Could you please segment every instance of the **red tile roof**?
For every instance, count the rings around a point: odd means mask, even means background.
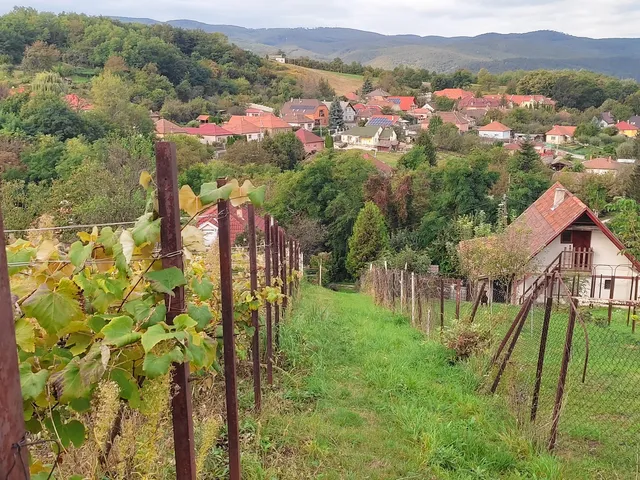
[[[458,112],[435,112],[432,116],[438,116],[442,119],[443,123],[451,123],[457,125],[462,125],[470,123],[470,119],[464,115]]]
[[[585,169],[590,170],[612,170],[612,171],[621,169],[624,165],[615,161],[610,157],[608,158],[594,158],[590,160],[583,163]]]
[[[291,126],[285,121],[271,113],[262,113],[261,115],[253,117],[245,117],[248,121],[260,128],[269,130],[278,129],[284,129],[291,130]]]
[[[82,111],[92,110],[93,106],[91,103],[75,94],[68,94],[64,97],[69,107],[75,110]]]
[[[197,116],[197,120],[202,121],[208,121],[210,119],[210,115],[204,114]]]
[[[469,108],[499,108],[501,105],[502,97],[497,98],[485,97],[478,98],[472,97],[467,97],[461,99],[458,103],[458,109]]]
[[[345,99],[346,97],[348,101],[357,101],[359,97],[354,93],[352,92],[348,92],[350,93],[345,94]]]
[[[477,129],[480,131],[502,132],[512,131],[510,130],[512,129],[499,122],[495,121],[487,125],[479,128]]]
[[[457,88],[458,89],[445,89],[438,91],[434,92],[434,95],[448,98],[452,100],[458,100],[469,97],[474,97],[474,93],[472,92]]]
[[[189,134],[192,135],[215,136],[233,136],[234,134],[230,131],[223,128],[216,124],[211,123],[207,123],[194,128],[188,127],[183,129]]]
[[[250,117],[238,116],[232,116],[227,123],[223,124],[223,128],[231,132],[236,135],[242,135],[262,133],[261,132],[260,128],[254,123],[250,121]]]
[[[550,135],[565,136],[574,137],[577,126],[563,126],[555,125],[552,129],[545,134]]]
[[[620,121],[622,122],[618,122],[615,126],[620,131],[636,131],[640,129],[636,126],[632,124],[625,121]]]
[[[298,139],[304,144],[320,143],[320,142],[324,143],[324,139],[313,133],[305,129],[299,129],[295,134]]]
[[[236,207],[229,205],[230,219],[231,243],[234,244],[237,236],[245,231],[248,225],[248,209],[246,206]],[[206,223],[210,223],[216,226],[218,225],[217,218],[217,205],[214,205],[203,213],[197,221],[197,226],[199,227]],[[256,228],[264,232],[265,225],[263,216],[256,215],[255,220]]]
[[[159,119],[155,124],[155,130],[157,134],[161,135],[172,134],[187,133],[185,128],[181,127],[178,125],[165,119]]]
[[[399,105],[401,110],[406,112],[416,107],[415,97],[409,96],[393,96],[386,99],[391,102]]]

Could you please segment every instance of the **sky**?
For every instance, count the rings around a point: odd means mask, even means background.
[[[20,5],[33,7],[39,10],[56,12],[71,11],[93,15],[104,15],[152,18],[156,20],[190,19],[213,24],[228,24],[252,28],[277,27],[346,27],[388,34],[404,34],[458,36],[473,36],[487,32],[510,33],[543,30],[556,30],[573,35],[597,38],[620,37],[640,37],[640,0],[244,0],[239,4],[223,0],[110,0],[91,2],[84,0],[24,0]],[[13,0],[0,0],[0,12],[5,13],[14,6]]]

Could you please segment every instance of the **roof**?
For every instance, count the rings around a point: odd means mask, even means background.
[[[401,117],[392,115],[372,115],[368,122],[366,126],[374,126],[389,127],[397,124]]]
[[[640,129],[636,126],[630,123],[625,121],[620,121],[622,122],[618,122],[615,126],[620,131],[636,131]]]
[[[612,113],[610,112],[604,112],[600,114],[599,118],[604,121],[608,124],[612,125],[615,123],[615,119]]]
[[[264,111],[256,108],[247,108],[245,111],[245,113],[256,113],[260,114]]]
[[[441,97],[445,97],[454,100],[459,100],[463,98],[469,97],[473,97],[475,93],[457,88],[452,88],[450,89],[445,89],[438,91],[434,92],[434,95]]]
[[[594,158],[588,161],[583,162],[585,169],[590,170],[618,170],[624,167],[624,165],[610,158]]]
[[[399,105],[400,109],[405,112],[410,110],[416,106],[416,102],[415,97],[411,96],[393,96],[386,99],[395,104]]]
[[[247,206],[236,207],[229,204],[230,229],[231,237],[231,243],[234,244],[237,236],[245,231],[248,225],[248,210]],[[217,215],[217,205],[214,205],[200,215],[197,222],[197,226],[200,227],[208,223],[218,226]],[[255,214],[255,225],[257,229],[264,231],[265,224],[264,217]]]
[[[624,251],[625,247],[620,241],[581,200],[570,192],[561,184],[561,183],[557,182],[537,199],[509,228],[526,228],[530,233],[531,258],[535,256],[585,213],[595,224],[612,242],[619,250]],[[564,191],[565,196],[563,201],[554,208],[555,195],[557,190]],[[625,256],[638,268],[640,265],[636,259],[625,252]]]
[[[629,123],[636,126],[640,126],[640,116],[633,116],[628,120],[628,124]]]
[[[441,118],[444,123],[451,123],[456,125],[461,124],[466,124],[470,123],[470,119],[464,115],[460,113],[456,112],[435,112],[433,115],[434,117],[437,116]]]
[[[208,121],[210,119],[210,115],[206,114],[201,114],[203,115],[199,115],[196,119],[200,121]]]
[[[366,152],[363,156],[364,159],[370,161],[380,173],[386,174],[390,174],[394,171],[393,167],[382,161],[374,157],[367,153]]]
[[[319,106],[325,107],[323,103],[316,99],[293,99],[282,106],[281,110],[281,114],[285,115],[289,113],[296,113],[311,114],[315,113]]]
[[[258,116],[248,117],[247,120],[262,129],[266,129],[270,130],[275,129],[286,129],[291,130],[291,126],[287,122],[280,118],[270,113],[263,113]]]
[[[344,111],[349,107],[353,108],[352,104],[348,101],[341,101],[339,102],[342,110]],[[330,101],[323,101],[322,103],[325,105],[330,109],[332,102]]]
[[[67,94],[64,98],[71,109],[85,111],[93,109],[93,105],[91,103],[75,94]]]
[[[391,140],[391,137],[392,139],[394,133],[395,133],[393,129],[389,128],[384,128],[380,135],[379,139],[382,140]]]
[[[382,108],[378,106],[374,105],[368,105],[370,106],[365,106],[362,108],[356,110],[358,116],[364,118],[369,118],[376,115],[381,115],[382,113]]]
[[[186,129],[176,124],[165,119],[159,119],[155,124],[155,129],[156,133],[161,135],[172,134],[187,133]]]
[[[502,102],[502,98],[481,97],[479,98],[471,97],[467,97],[461,99],[458,103],[458,108],[496,108],[500,107]]]
[[[185,132],[191,135],[214,136],[233,136],[234,133],[216,124],[212,123],[207,123],[194,128],[188,127],[184,128]]]
[[[313,133],[305,129],[299,129],[295,134],[298,139],[304,144],[308,144],[324,142],[324,139]]]
[[[231,132],[235,135],[243,135],[261,133],[260,129],[257,125],[250,121],[250,117],[238,116],[232,116],[227,123],[223,124],[223,128]]]
[[[349,92],[344,95],[347,100],[352,101],[357,101],[359,97],[353,92]]]
[[[315,121],[311,115],[307,115],[300,113],[290,113],[283,115],[282,119],[290,124],[302,124],[315,123]]]
[[[374,90],[368,94],[365,95],[365,97],[389,97],[391,93],[389,93],[384,90],[380,88]]]
[[[511,131],[511,128],[510,128],[499,122],[495,121],[494,121],[483,127],[478,128],[479,131],[496,132],[506,132]]]
[[[577,126],[563,126],[555,125],[551,130],[546,133],[546,135],[550,135],[565,136],[574,137]]]
[[[380,131],[381,127],[377,126],[365,126],[363,127],[355,127],[351,129],[341,133],[341,135],[355,136],[362,137],[369,137],[369,138],[373,137]]]

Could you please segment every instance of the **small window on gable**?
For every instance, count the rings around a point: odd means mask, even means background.
[[[604,289],[606,290],[610,290],[611,288],[612,280],[609,279],[604,281]]]
[[[567,230],[561,233],[561,244],[572,244],[572,231]]]

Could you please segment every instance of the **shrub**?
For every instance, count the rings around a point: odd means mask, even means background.
[[[470,323],[465,320],[459,320],[454,322],[452,326],[444,332],[444,336],[443,341],[445,346],[450,349],[454,355],[454,361],[460,361],[468,359],[471,356],[483,351],[488,347],[491,337],[489,328],[478,323]]]

